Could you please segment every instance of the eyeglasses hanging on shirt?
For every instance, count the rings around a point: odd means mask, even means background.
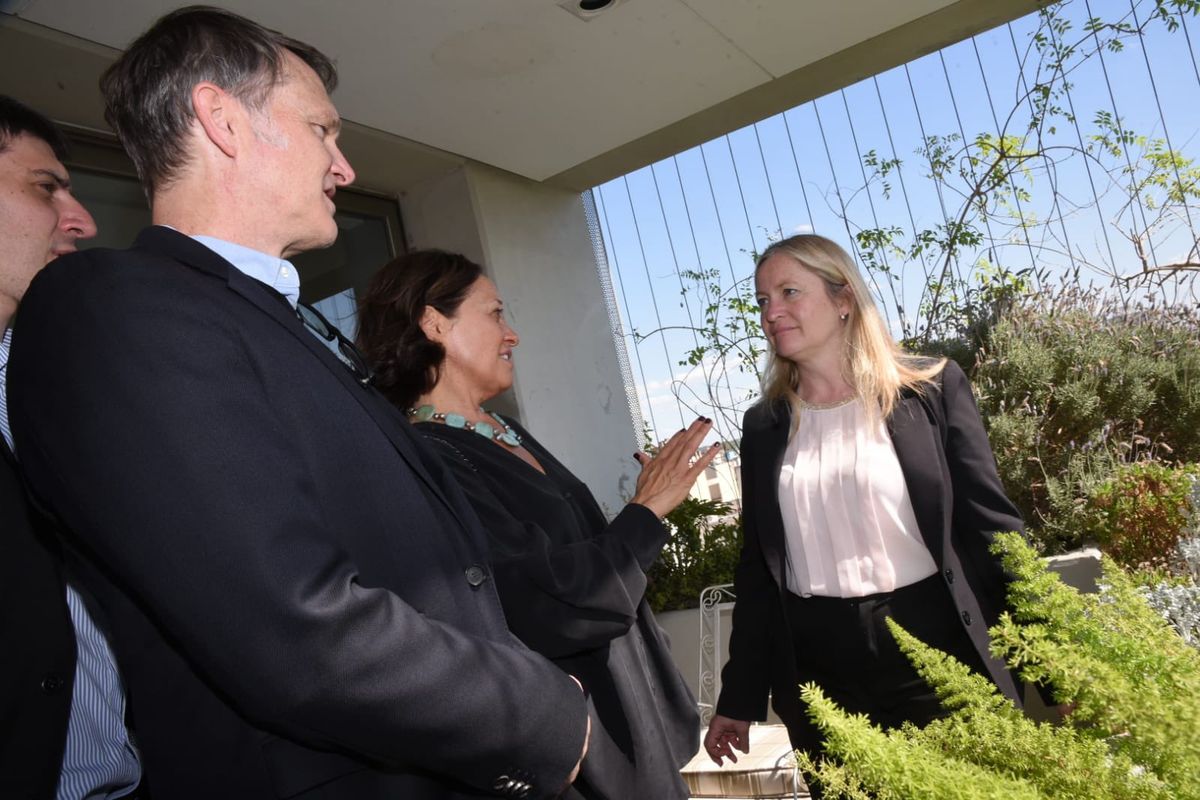
[[[365,358],[355,345],[341,333],[338,328],[327,321],[322,314],[313,307],[300,301],[296,307],[297,315],[308,330],[318,337],[331,345],[336,342],[335,354],[352,372],[361,385],[369,386],[373,380],[374,374]]]

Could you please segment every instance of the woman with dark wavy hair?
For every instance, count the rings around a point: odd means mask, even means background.
[[[671,438],[653,458],[638,453],[642,469],[632,501],[609,523],[589,490],[517,422],[483,410],[483,404],[511,386],[517,335],[507,323],[496,287],[477,264],[458,254],[425,250],[400,256],[377,273],[360,305],[358,343],[375,369],[377,386],[414,421],[458,479],[489,534],[492,573],[510,628],[520,639],[580,681],[589,694],[594,725],[579,779],[564,797],[612,800],[685,800],[688,794],[678,771],[699,748],[699,720],[694,699],[674,665],[667,644],[643,596],[647,572],[668,538],[661,519],[681,501],[719,448],[711,447],[690,463],[711,424],[702,418]]]

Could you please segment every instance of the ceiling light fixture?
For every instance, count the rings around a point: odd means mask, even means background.
[[[623,4],[627,0],[558,0],[558,5],[581,20],[588,21]]]

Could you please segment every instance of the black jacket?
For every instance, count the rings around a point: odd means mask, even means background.
[[[509,634],[485,564],[483,531],[460,491],[394,408],[350,373],[301,323],[283,298],[190,238],[160,226],[144,230],[131,251],[91,250],[60,259],[37,275],[24,299],[12,353],[10,411],[18,449],[35,494],[58,516],[84,558],[79,572],[106,613],[138,733],[150,794],[166,798],[453,798],[486,794],[549,798],[561,786],[583,747],[586,707],[576,684]]]
[[[66,601],[66,591],[57,544],[50,538],[40,517],[28,505],[14,459],[6,443],[0,440],[0,795],[15,800],[54,798],[59,776],[69,719],[76,658],[75,636]]]
[[[435,443],[487,527],[496,584],[510,627],[527,645],[553,659],[564,672],[576,676],[590,692],[595,724],[579,781],[564,797],[594,800],[685,800],[689,796],[679,771],[698,750],[700,722],[696,702],[673,661],[668,643],[644,598],[646,574],[668,538],[664,525],[646,507],[630,503],[609,523],[588,488],[520,426],[512,423],[547,474],[542,474],[514,454],[472,432],[427,422],[416,428]]]

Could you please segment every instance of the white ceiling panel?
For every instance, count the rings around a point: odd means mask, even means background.
[[[942,0],[855,0],[851,2],[775,2],[771,0],[682,0],[699,16],[725,35],[734,44],[774,77],[782,76],[947,6]]]
[[[361,125],[540,180],[563,173],[673,126],[672,141],[688,139],[677,129],[694,115],[709,114],[815,62],[932,13],[956,6],[977,6],[984,16],[996,7],[1032,5],[1023,0],[627,0],[585,22],[559,6],[557,0],[301,0],[227,0],[223,5],[319,47],[338,61],[342,83],[334,98],[344,117]],[[165,0],[22,0],[21,19],[120,50],[176,2]],[[737,123],[738,114],[717,114]]]

